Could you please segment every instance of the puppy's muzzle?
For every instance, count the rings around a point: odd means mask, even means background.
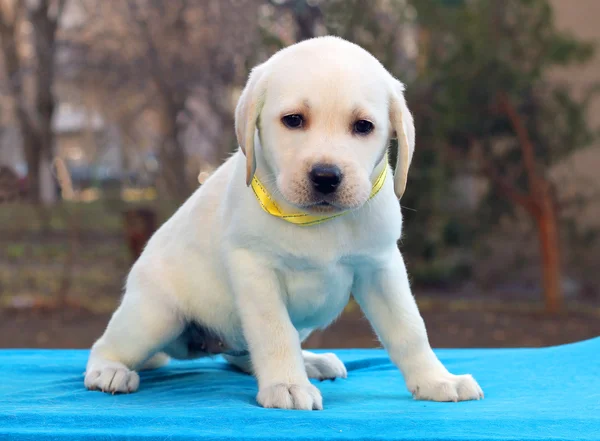
[[[328,195],[336,191],[342,181],[343,177],[341,170],[337,166],[328,164],[315,164],[309,172],[309,178],[316,193],[324,195]]]

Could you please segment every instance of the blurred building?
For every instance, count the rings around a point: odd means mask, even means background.
[[[570,33],[578,38],[597,43],[596,52],[592,60],[585,65],[560,69],[553,73],[552,80],[566,83],[572,86],[577,96],[582,97],[593,84],[600,82],[600,27],[597,22],[600,15],[600,0],[579,0],[575,1],[557,0],[551,0],[557,25],[559,29]],[[559,190],[564,197],[582,193],[591,198],[591,202],[587,204],[580,218],[583,222],[592,224],[596,226],[600,225],[600,140],[597,140],[591,148],[578,151],[567,161],[554,171],[557,179],[562,185]],[[600,99],[595,99],[588,115],[590,126],[596,130],[600,129]]]
[[[118,130],[113,126],[105,122],[101,115],[85,107],[66,102],[61,102],[56,109],[53,120],[53,128],[55,135],[55,155],[65,160],[70,168],[79,169],[86,168],[93,164],[108,173],[120,173],[122,166],[121,144]],[[14,148],[15,144],[20,143],[18,131],[13,125],[7,125],[2,132],[2,149],[0,149],[0,164],[7,165],[23,177],[27,171],[21,148]]]

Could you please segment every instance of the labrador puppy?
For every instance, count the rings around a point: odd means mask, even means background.
[[[371,55],[359,46],[335,37],[319,37],[285,48],[252,70],[235,111],[236,133],[240,149],[215,172],[151,238],[127,278],[125,295],[102,336],[92,347],[85,375],[85,387],[111,393],[134,392],[140,384],[136,370],[159,367],[171,358],[186,359],[222,353],[230,363],[255,376],[258,382],[257,402],[264,407],[309,410],[323,408],[321,394],[308,378],[329,379],[347,376],[345,365],[333,354],[316,354],[301,350],[301,343],[313,330],[325,328],[339,315],[353,293],[415,398],[438,401],[457,401],[483,398],[482,390],[471,375],[451,375],[430,348],[424,323],[411,293],[405,265],[397,245],[403,223],[399,202],[405,188],[415,140],[414,124],[403,95],[404,87]],[[400,142],[394,177],[388,163],[387,148],[394,135]]]

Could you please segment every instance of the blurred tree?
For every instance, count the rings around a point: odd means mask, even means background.
[[[56,195],[51,169],[52,152],[54,141],[52,122],[55,106],[54,92],[56,39],[59,24],[66,0],[2,0],[0,4],[0,39],[6,87],[14,108],[16,124],[20,133],[24,154],[27,164],[29,200],[35,204],[42,202],[46,204],[54,202]]]
[[[551,68],[585,62],[593,54],[593,47],[588,43],[578,41],[558,31],[554,23],[551,7],[546,0],[514,0],[506,2],[466,1],[441,2],[437,0],[412,1],[418,13],[418,22],[424,36],[420,49],[424,59],[420,80],[428,91],[428,99],[421,104],[429,122],[418,128],[422,135],[426,133],[438,153],[458,160],[453,163],[464,167],[489,183],[489,190],[483,199],[477,220],[477,225],[493,225],[503,218],[526,212],[537,228],[543,276],[543,287],[547,311],[554,313],[560,310],[562,301],[561,285],[560,222],[555,187],[549,172],[551,167],[563,160],[575,150],[589,145],[593,135],[585,117],[589,102],[594,95],[593,90],[581,101],[576,100],[567,87],[550,82],[547,77]]]
[[[71,29],[65,47],[70,55],[64,63],[79,72],[74,77],[89,90],[95,90],[96,101],[108,116],[121,115],[128,124],[120,124],[127,134],[132,135],[135,124],[141,115],[152,113],[159,128],[158,158],[161,171],[162,188],[174,201],[188,197],[199,170],[187,170],[188,161],[186,140],[190,128],[195,129],[201,137],[214,145],[212,156],[218,165],[233,148],[233,111],[232,86],[242,82],[245,75],[244,62],[252,43],[256,20],[257,0],[130,0],[118,2],[98,2],[94,0],[80,0],[83,18],[78,26]]]

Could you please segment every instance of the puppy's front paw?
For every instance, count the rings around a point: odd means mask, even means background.
[[[471,375],[455,375],[448,373],[442,373],[433,375],[422,375],[413,380],[407,382],[408,387],[415,399],[446,402],[451,401],[455,402],[459,401],[476,400],[482,399],[484,396],[482,389]]]
[[[303,351],[305,366],[308,377],[320,380],[332,380],[336,378],[347,378],[347,371],[344,364],[336,355],[332,353],[316,354]]]
[[[265,408],[273,408],[303,410],[323,410],[322,399],[319,389],[309,383],[304,385],[294,384],[276,384],[260,389],[257,398],[258,403]]]
[[[108,393],[130,393],[136,391],[139,386],[139,375],[134,371],[132,371],[121,365],[115,365],[89,369],[85,374],[84,384],[87,389],[92,390],[97,390]]]

